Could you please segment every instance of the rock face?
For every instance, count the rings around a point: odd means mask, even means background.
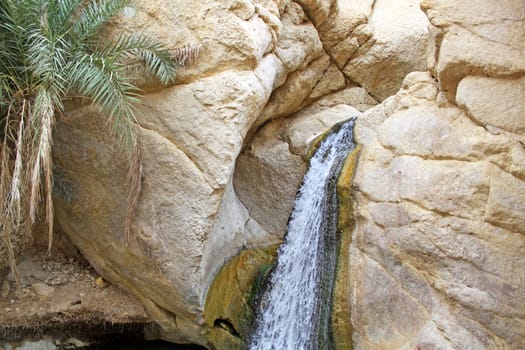
[[[128,243],[123,238],[128,157],[122,153],[104,127],[105,119],[93,106],[70,109],[56,127],[54,158],[72,198],[55,197],[57,225],[105,279],[130,291],[142,301],[159,326],[154,336],[177,342],[201,344],[211,349],[242,345],[246,332],[238,318],[242,301],[260,269],[244,248],[264,249],[281,242],[296,191],[305,171],[308,152],[315,139],[340,120],[358,116],[355,139],[363,145],[354,183],[356,224],[348,250],[350,287],[348,295],[355,349],[479,349],[524,348],[525,330],[525,165],[525,53],[525,8],[522,0],[492,1],[404,0],[297,0],[157,1],[139,0],[108,30],[141,31],[155,36],[173,48],[194,45],[202,46],[196,62],[180,69],[177,84],[165,88],[146,78],[140,81],[146,93],[137,125],[144,165],[143,187]],[[229,299],[227,307],[221,308],[213,298]]]
[[[524,257],[525,247],[525,164],[522,160],[524,150],[525,95],[523,85],[525,43],[514,39],[525,31],[525,5],[520,1],[474,3],[430,0],[422,4],[433,25],[435,55],[431,69],[437,80],[428,73],[412,73],[406,77],[401,91],[361,116],[356,126],[356,139],[363,147],[354,183],[357,188],[355,209],[356,225],[349,256],[351,263],[350,269],[353,340],[355,349],[469,349],[516,349],[524,347],[525,311]]]
[[[196,63],[181,69],[177,84],[164,88],[154,81],[144,79],[141,84],[147,93],[142,104],[138,130],[143,158],[144,173],[142,190],[128,243],[124,240],[123,229],[126,201],[127,156],[121,153],[104,127],[104,117],[91,107],[71,108],[58,124],[55,139],[55,161],[71,191],[71,199],[55,197],[57,225],[105,279],[126,288],[141,299],[160,326],[157,336],[176,342],[190,342],[211,346],[218,341],[212,328],[215,323],[206,318],[204,307],[210,287],[224,264],[246,247],[268,247],[282,240],[294,196],[306,167],[305,157],[310,142],[341,120],[356,116],[377,102],[363,88],[346,82],[345,75],[325,49],[313,21],[300,4],[289,1],[235,1],[198,2],[166,1],[138,1],[134,9],[128,9],[115,25],[125,31],[144,31],[176,47],[199,44],[203,47]]]

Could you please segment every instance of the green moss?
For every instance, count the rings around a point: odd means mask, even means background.
[[[210,343],[217,349],[245,349],[255,316],[257,297],[263,289],[269,274],[275,262],[278,244],[269,248],[251,249],[245,249],[225,264],[214,280],[208,292],[204,311],[204,319],[210,330],[208,338]]]
[[[306,155],[306,159],[307,161],[311,159],[314,154],[317,150],[323,140],[330,134],[336,130],[341,126],[350,120],[351,119],[348,119],[337,123],[331,128],[318,136],[311,142],[307,150]]]
[[[339,207],[338,229],[340,236],[338,259],[336,275],[332,313],[332,329],[336,350],[352,350],[352,332],[350,304],[348,298],[350,294],[349,287],[350,283],[349,278],[349,251],[354,227],[353,210],[353,200],[351,190],[351,185],[357,164],[359,153],[362,147],[359,144],[355,149],[349,153],[342,170],[337,183],[337,188]]]

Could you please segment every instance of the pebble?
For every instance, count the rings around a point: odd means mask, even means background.
[[[106,284],[104,280],[102,277],[98,277],[95,282],[96,286],[99,288],[103,288],[107,285]]]
[[[40,300],[44,300],[49,298],[54,292],[55,288],[44,283],[36,283],[31,286],[31,290],[34,295]]]
[[[15,349],[13,350],[56,350],[57,348],[55,344],[50,340],[42,340],[38,341],[25,341],[21,346],[13,348]]]
[[[4,280],[2,284],[1,290],[0,293],[1,298],[3,298],[3,299],[7,297],[10,291],[10,285],[8,281],[6,280]]]

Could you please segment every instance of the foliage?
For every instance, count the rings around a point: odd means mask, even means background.
[[[141,166],[139,149],[135,128],[136,104],[139,100],[140,91],[125,75],[125,59],[135,57],[141,60],[148,71],[166,85],[174,80],[177,58],[161,44],[144,35],[118,36],[111,42],[101,43],[98,38],[107,23],[129,5],[127,0],[1,0],[0,5],[0,211],[0,233],[9,248],[10,236],[30,226],[36,220],[40,203],[44,201],[49,237],[49,248],[52,244],[53,224],[52,181],[52,132],[55,121],[64,110],[64,101],[69,98],[82,98],[97,105],[108,118],[112,131],[131,158],[129,179],[128,214],[130,218],[140,190]]]

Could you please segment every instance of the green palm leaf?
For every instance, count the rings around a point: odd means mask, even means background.
[[[109,117],[108,121],[112,126],[113,131],[125,148],[131,151],[136,140],[134,128],[136,109],[135,105],[140,102],[139,95],[140,90],[121,76],[124,67],[118,63],[113,59],[93,54],[86,54],[77,58],[75,63],[69,70],[69,74],[67,79],[72,89],[78,91],[80,96],[84,96],[89,98],[103,110]]]
[[[140,58],[150,74],[156,77],[164,84],[168,84],[174,81],[176,73],[176,63],[169,51],[163,44],[159,43],[144,35],[140,34],[125,36],[121,35],[113,42],[100,50],[105,55],[113,57],[123,58],[126,56],[134,56]]]
[[[164,45],[144,35],[119,36],[108,44],[102,45],[98,42],[100,33],[111,19],[129,4],[129,0],[0,0],[0,210],[2,217],[0,224],[0,235],[7,237],[9,256],[14,259],[14,250],[9,245],[11,234],[19,231],[25,222],[35,222],[40,202],[45,202],[50,246],[53,232],[52,173],[52,132],[55,119],[63,110],[63,100],[72,97],[86,97],[107,115],[112,131],[124,149],[130,151],[130,168],[128,202],[128,210],[125,224],[127,233],[140,190],[141,164],[138,142],[135,129],[137,105],[140,101],[140,90],[126,76],[126,62],[131,57],[138,58],[149,73],[165,84],[174,82],[176,65],[181,64]],[[10,260],[11,266],[15,270],[14,261]]]
[[[114,17],[125,7],[129,4],[129,0],[92,0],[88,5],[83,8],[77,21],[72,26],[72,30],[75,35],[78,42],[82,43],[93,39],[113,17]]]

